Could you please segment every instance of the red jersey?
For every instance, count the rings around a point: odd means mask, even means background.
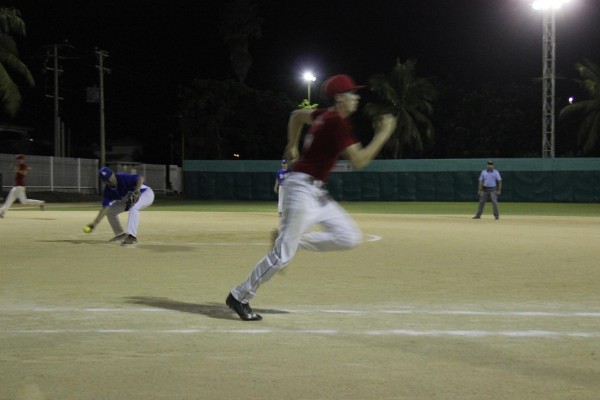
[[[299,160],[293,165],[293,171],[308,174],[318,180],[327,181],[331,171],[339,157],[340,153],[348,147],[358,142],[352,132],[352,126],[348,120],[340,116],[339,112],[326,109],[320,109],[314,111],[311,116],[313,120],[313,124],[304,139],[303,150]]]
[[[17,165],[18,170],[15,173],[14,179],[15,185],[13,186],[25,186],[25,175],[28,169],[28,166],[24,163]]]

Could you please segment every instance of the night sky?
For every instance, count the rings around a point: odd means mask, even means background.
[[[476,87],[486,81],[499,83],[512,82],[528,84],[542,74],[542,15],[530,7],[528,0],[429,0],[313,1],[258,0],[259,14],[264,20],[261,37],[250,41],[249,50],[254,60],[245,83],[254,88],[283,92],[297,102],[306,97],[306,84],[301,78],[303,70],[310,69],[318,78],[314,88],[328,75],[347,72],[358,82],[364,82],[371,74],[389,71],[397,59],[417,58],[419,76],[431,77],[465,87]],[[18,119],[35,127],[38,135],[51,137],[52,123],[46,114],[52,103],[43,94],[52,90],[51,73],[43,74],[45,46],[68,41],[70,46],[60,54],[70,57],[61,61],[65,122],[75,131],[94,136],[97,131],[97,109],[85,102],[85,88],[97,84],[98,78],[93,51],[96,46],[111,55],[104,63],[112,72],[105,77],[107,106],[106,122],[108,138],[149,131],[160,126],[167,130],[173,119],[177,85],[187,85],[195,78],[220,80],[233,77],[219,25],[224,1],[180,0],[52,0],[4,1],[20,9],[28,31],[28,38],[20,43],[21,58],[30,67],[37,81],[37,89],[27,94],[27,107]],[[600,64],[600,0],[572,0],[556,17],[557,76],[576,78],[575,63],[586,57]]]

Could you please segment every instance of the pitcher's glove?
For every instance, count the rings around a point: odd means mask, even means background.
[[[129,210],[139,199],[141,193],[137,190],[130,193],[126,200],[125,211],[129,211]]]

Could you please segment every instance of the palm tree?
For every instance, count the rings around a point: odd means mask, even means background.
[[[386,146],[392,158],[400,158],[407,150],[411,150],[416,154],[422,153],[425,142],[432,139],[434,131],[433,125],[429,119],[433,112],[433,102],[437,95],[435,88],[427,79],[416,77],[416,60],[408,60],[403,65],[398,59],[396,65],[389,74],[379,74],[372,76],[369,80],[369,86],[378,98],[365,106],[365,111],[372,117],[391,112],[399,116],[396,130],[392,135]]]
[[[239,82],[243,83],[252,64],[252,58],[248,49],[249,40],[251,37],[260,38],[263,19],[258,16],[258,8],[256,4],[248,0],[234,0],[227,4],[223,16],[221,32],[230,51],[230,61],[235,74]]]
[[[565,107],[561,111],[559,115],[559,119],[570,120],[576,120],[579,125],[578,136],[578,145],[581,146],[584,154],[589,153],[596,148],[600,140],[600,67],[587,59],[575,65],[582,79],[577,81],[588,94],[590,95],[591,99],[576,102]]]
[[[0,8],[0,102],[5,111],[10,117],[14,117],[21,106],[22,98],[18,84],[14,81],[16,80],[32,88],[35,84],[32,74],[24,63],[20,61],[18,53],[17,45],[13,37],[15,35],[25,37],[26,33],[25,24],[20,15],[20,11],[13,8]]]

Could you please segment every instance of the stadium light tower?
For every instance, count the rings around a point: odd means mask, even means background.
[[[313,72],[305,72],[303,76],[303,79],[307,82],[308,90],[308,102],[310,105],[310,93],[311,83],[315,81],[316,79],[316,77],[311,73]]]
[[[540,10],[543,14],[543,73],[542,78],[543,82],[542,139],[542,158],[555,158],[555,16],[556,12],[564,4],[569,2],[569,0],[535,0],[532,4],[533,9]]]

